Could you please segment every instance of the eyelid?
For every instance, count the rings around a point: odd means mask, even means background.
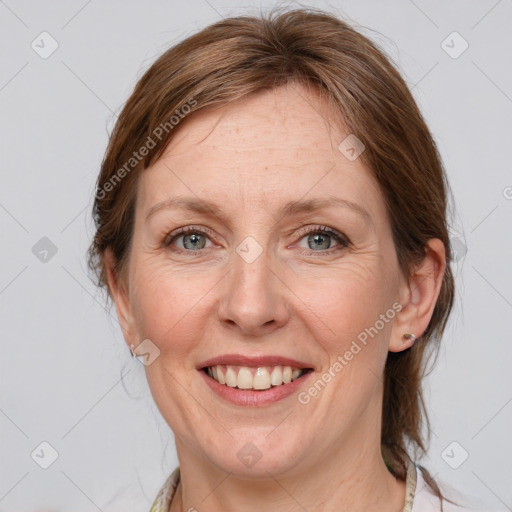
[[[305,235],[309,233],[313,233],[322,232],[327,234],[336,239],[343,248],[347,248],[352,246],[352,242],[350,240],[345,234],[327,226],[321,225],[317,225],[315,226],[310,226],[300,229],[296,234],[300,239],[304,237],[299,235]],[[321,251],[317,251],[309,250],[309,253],[328,254],[338,249],[335,247]]]
[[[207,237],[213,244],[212,239],[215,240],[216,236],[214,232],[210,229],[202,226],[188,225],[176,229],[167,234],[162,241],[162,247],[166,250],[170,251],[177,255],[184,255],[192,257],[199,257],[203,256],[212,249],[212,246],[203,248],[196,250],[189,250],[185,248],[177,247],[173,245],[174,241],[190,233],[199,233],[203,235],[207,235]]]
[[[348,237],[342,233],[330,227],[322,225],[315,225],[313,226],[309,226],[299,229],[295,234],[299,241],[306,235],[309,233],[314,233],[323,232],[336,239],[338,243],[342,248],[348,248],[353,244]],[[189,232],[195,233],[195,232],[204,234],[215,239],[215,233],[207,227],[190,225],[188,226],[180,227],[167,234],[164,239],[163,243],[166,247],[170,247],[173,241],[178,238],[185,235]],[[318,253],[320,255],[325,254],[329,254],[335,251],[339,250],[339,248],[335,247],[319,251],[309,250],[308,254]],[[187,250],[185,249],[175,248],[176,253],[177,252],[199,253],[210,248],[205,248],[194,251]]]
[[[215,239],[215,234],[213,231],[206,227],[190,225],[191,226],[186,226],[178,228],[172,231],[166,235],[163,242],[165,246],[169,246],[173,240],[190,232],[196,232],[209,235]]]

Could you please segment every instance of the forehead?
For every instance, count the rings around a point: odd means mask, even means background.
[[[183,129],[179,130],[168,146],[165,154],[177,155],[184,151],[213,149],[221,155],[244,159],[251,155],[256,155],[260,160],[264,151],[291,153],[313,153],[324,158],[337,147],[336,141],[345,130],[340,118],[329,115],[329,108],[315,89],[308,90],[297,84],[290,84],[275,89],[259,92],[219,107],[211,106],[192,114],[186,121]]]
[[[253,94],[221,107],[208,107],[192,114],[177,131],[161,158],[143,173],[139,187],[138,207],[147,212],[156,203],[177,195],[195,196],[212,200],[217,199],[221,207],[257,205],[277,209],[284,203],[301,198],[307,199],[333,195],[365,205],[374,218],[382,216],[384,204],[376,182],[359,158],[351,162],[337,147],[349,134],[340,118],[332,115],[327,104],[314,89],[310,90],[295,84]]]

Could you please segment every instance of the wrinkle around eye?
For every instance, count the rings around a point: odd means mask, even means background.
[[[276,234],[273,240],[287,248],[291,246],[298,251],[314,256],[324,254],[324,257],[328,257],[330,253],[343,252],[350,248],[352,253],[360,253],[373,244],[367,237],[373,238],[373,232],[368,231],[365,224],[354,222],[350,219],[342,222],[338,220],[333,222],[332,217],[324,214],[320,215],[314,214],[310,217],[300,218],[298,222],[294,220],[290,228]],[[214,224],[210,227],[210,223],[202,224],[201,222],[191,223],[178,222],[174,219],[170,222],[164,218],[164,222],[155,223],[144,231],[145,244],[148,249],[156,253],[164,250],[176,248],[176,252],[191,254],[221,251],[230,247],[225,234],[217,235],[219,227]],[[331,237],[331,247],[324,249],[317,247],[310,248],[302,244],[307,244],[307,237],[316,233]],[[184,243],[184,237],[194,233],[206,238],[205,247],[199,248],[183,248],[176,245]],[[165,243],[172,234],[171,243]],[[317,224],[313,224],[316,220]]]

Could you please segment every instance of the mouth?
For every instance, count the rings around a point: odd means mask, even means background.
[[[236,406],[265,407],[284,400],[294,395],[302,388],[306,386],[310,376],[317,370],[313,365],[278,355],[250,356],[239,354],[226,354],[201,362],[196,368],[211,391],[222,400]]]
[[[286,386],[295,381],[302,378],[308,373],[313,371],[313,368],[307,368],[287,365],[253,366],[248,366],[225,364],[218,364],[216,365],[206,366],[200,369],[211,379],[224,386],[231,388],[236,388],[241,390],[264,391],[273,388]]]

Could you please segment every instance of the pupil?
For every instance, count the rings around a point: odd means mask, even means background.
[[[328,239],[326,238],[329,238],[324,235],[318,234],[314,234],[316,235],[312,235],[315,244],[319,243],[319,245],[316,245],[317,248],[321,246],[322,242],[326,242],[324,241]],[[320,247],[323,248],[329,248],[328,245],[329,245],[327,242],[327,247]]]
[[[200,237],[200,235],[196,234],[191,234],[184,237],[184,246],[189,249],[191,245],[192,248],[202,248]]]

